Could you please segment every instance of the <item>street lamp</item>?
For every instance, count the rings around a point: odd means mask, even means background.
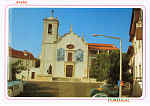
[[[94,37],[98,36],[102,36],[106,38],[108,38],[120,40],[120,80],[119,93],[119,97],[121,97],[122,93],[122,84],[121,86],[122,78],[122,39],[121,41],[120,37],[116,37],[103,35],[99,34],[93,34]]]

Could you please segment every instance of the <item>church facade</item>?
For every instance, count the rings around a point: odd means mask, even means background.
[[[59,21],[58,19],[53,17],[53,14],[51,17],[44,19],[43,28],[43,37],[42,46],[41,57],[40,62],[41,60],[40,69],[40,73],[39,78],[42,80],[49,80],[53,78],[63,78],[80,79],[89,78],[89,69],[90,55],[89,53],[92,53],[93,50],[97,52],[98,54],[100,49],[101,51],[102,45],[97,44],[90,44],[86,42],[85,42],[84,38],[79,37],[79,36],[72,31],[72,25],[69,33],[64,34],[64,36],[60,37],[58,33],[59,25]],[[107,49],[106,45],[103,45],[104,47],[103,49],[109,50],[116,49],[114,50],[119,49],[112,45]]]

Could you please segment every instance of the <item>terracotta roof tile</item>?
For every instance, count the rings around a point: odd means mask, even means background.
[[[32,53],[26,51],[22,51],[16,50],[10,47],[9,48],[9,56],[12,57],[24,59],[35,59]],[[25,52],[27,55],[26,57],[24,54]]]
[[[117,47],[111,44],[102,44],[92,43],[88,43],[88,49],[91,50],[101,50],[99,49],[108,50],[119,50]]]

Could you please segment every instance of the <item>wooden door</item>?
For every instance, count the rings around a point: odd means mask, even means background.
[[[73,71],[73,65],[67,65],[66,68],[66,77],[72,77]]]
[[[34,79],[35,77],[35,72],[32,72],[31,79]]]

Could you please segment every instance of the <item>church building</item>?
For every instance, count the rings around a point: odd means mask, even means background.
[[[43,26],[43,37],[42,46],[41,57],[40,61],[41,61],[40,67],[40,71],[39,78],[42,80],[51,80],[59,78],[68,79],[85,79],[89,78],[90,64],[93,55],[91,54],[95,54],[100,53],[100,50],[105,50],[109,52],[111,50],[119,50],[114,45],[110,44],[102,44],[88,43],[84,40],[83,36],[82,38],[76,34],[72,31],[72,27],[71,25],[70,31],[63,36],[59,36],[58,32],[59,26],[59,20],[53,16],[53,12],[52,10],[52,15],[48,18],[44,19]]]

